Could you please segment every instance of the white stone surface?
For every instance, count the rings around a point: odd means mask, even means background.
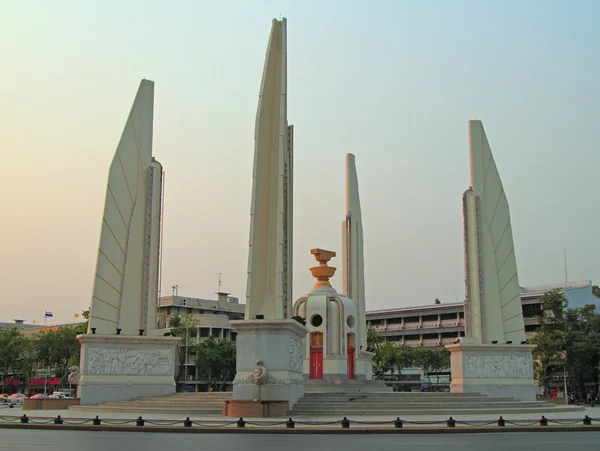
[[[121,335],[138,336],[140,328],[146,331],[156,328],[156,311],[159,256],[162,186],[162,167],[152,156],[154,82],[147,80],[142,80],[110,167],[100,237],[89,324],[89,332],[93,327],[98,335],[114,335],[117,329],[121,329]]]
[[[305,340],[304,361],[304,371],[306,380],[310,378],[310,352],[311,346],[310,333],[323,333],[323,381],[348,380],[348,360],[347,355],[348,349],[347,342],[348,334],[352,334],[356,337],[358,331],[356,319],[358,315],[356,304],[353,300],[339,294],[335,289],[328,287],[314,288],[308,295],[297,300],[294,306],[294,315],[306,318],[306,326],[309,332]],[[318,314],[322,319],[322,323],[317,326],[313,325],[313,320]],[[354,372],[357,377],[358,365],[354,364]],[[353,318],[352,326],[349,326],[349,318]],[[355,352],[355,362],[359,352],[358,348]]]
[[[266,319],[289,319],[292,305],[292,269],[293,245],[292,236],[293,216],[293,130],[287,121],[287,27],[285,17],[282,21],[273,20],[265,61],[256,119],[251,215],[246,303],[246,319],[254,319],[259,313]]]
[[[533,360],[532,353],[536,346],[529,345],[495,345],[467,344],[463,343],[445,346],[451,353],[451,363],[452,371],[451,392],[460,393],[480,393],[492,396],[507,396],[526,401],[536,401],[536,385],[533,373]]]
[[[88,334],[77,337],[82,346],[81,351],[78,396],[81,400],[81,405],[92,405],[107,401],[123,401],[150,396],[163,396],[175,392],[175,349],[180,339],[171,337],[122,336],[94,335]]]
[[[237,350],[236,357],[237,371],[233,386],[233,400],[288,401],[290,409],[304,394],[303,360],[304,354],[304,345],[303,340],[307,332],[306,328],[294,320],[242,320],[230,322],[237,332]],[[267,371],[266,379],[259,384],[255,383],[253,376],[257,360],[260,360]]]
[[[471,186],[464,196],[465,259],[466,263],[466,283],[467,299],[465,315],[467,331],[465,335],[478,339],[481,344],[490,344],[494,341],[520,343],[526,340],[520,297],[520,292],[508,201],[481,121],[469,121]]]
[[[357,349],[366,350],[367,346],[366,320],[365,289],[362,214],[360,204],[358,179],[354,154],[346,154],[346,217],[342,225],[343,244],[342,249],[342,258],[343,294],[356,303],[358,312],[357,319]]]

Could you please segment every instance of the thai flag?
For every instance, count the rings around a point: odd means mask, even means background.
[[[53,313],[51,312],[46,311],[45,313],[45,317],[53,317]]]

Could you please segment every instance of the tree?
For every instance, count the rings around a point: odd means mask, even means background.
[[[176,355],[175,359],[176,363],[175,376],[175,382],[178,383],[185,374],[184,367],[186,363],[188,353],[190,348],[189,343],[190,334],[196,337],[198,326],[198,320],[191,314],[182,316],[176,314],[169,319],[168,326],[170,329],[170,335],[172,336],[181,338],[176,349]]]
[[[439,373],[444,370],[450,368],[450,353],[446,350],[439,351],[427,348],[418,348],[413,350],[413,364],[421,368],[423,373],[425,374],[428,380],[430,387],[432,386],[431,377],[432,372],[436,374],[436,382],[434,386],[439,385]]]
[[[4,382],[10,375],[14,379],[18,379],[21,383],[25,383],[27,379],[20,380],[21,373],[25,373],[24,369],[26,364],[23,358],[29,355],[30,340],[15,328],[5,330],[0,330],[0,370],[2,389],[4,392]]]
[[[196,355],[196,365],[198,378],[208,381],[209,386],[217,386],[217,391],[224,390],[226,383],[233,381],[236,371],[236,343],[228,340],[215,338],[211,336],[199,342],[194,348]]]
[[[367,326],[367,350],[372,352],[376,352],[378,348],[380,348],[386,341],[386,339],[383,335],[376,331],[374,327],[370,323]]]
[[[592,292],[596,297],[600,298],[600,287],[597,285],[593,285],[592,288]]]
[[[69,326],[57,327],[59,328],[48,329],[41,332],[36,342],[37,360],[41,362],[45,362],[45,365],[54,367],[56,377],[62,377],[67,374],[69,366],[79,365],[80,353],[80,344],[75,337],[82,332],[79,327]]]
[[[568,309],[568,302],[561,289],[557,289],[547,293],[540,298],[542,309],[540,316],[542,320],[542,325],[534,341],[537,346],[534,354],[538,362],[536,369],[541,384],[546,385],[553,366],[560,366],[565,365],[570,374],[574,376],[576,388],[583,398],[586,391],[585,386],[586,382],[598,382],[598,364],[600,357],[600,317],[595,311],[595,305],[588,305],[582,308]]]

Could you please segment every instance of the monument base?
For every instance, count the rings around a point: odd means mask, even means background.
[[[163,396],[174,393],[176,388],[175,379],[175,362],[176,348],[180,339],[171,337],[126,336],[116,335],[100,335],[89,334],[76,336],[81,345],[80,372],[78,390],[81,405],[93,405],[108,401],[127,401],[142,397]]]
[[[479,393],[491,396],[510,397],[525,401],[536,401],[536,385],[533,372],[533,355],[534,345],[493,344],[489,345],[485,344],[467,343],[463,339],[463,343],[447,345],[446,349],[451,352],[451,372],[452,378],[450,388],[451,393]]]
[[[236,357],[237,371],[233,386],[233,400],[229,404],[225,415],[233,416],[245,409],[261,416],[276,415],[284,409],[291,410],[293,406],[304,394],[303,362],[305,349],[303,340],[308,330],[295,320],[240,320],[229,323],[237,330],[237,353]]]

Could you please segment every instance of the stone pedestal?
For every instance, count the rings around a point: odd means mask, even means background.
[[[143,397],[164,396],[175,392],[175,362],[176,348],[180,339],[171,337],[126,336],[114,335],[97,335],[89,334],[76,337],[81,344],[80,375],[78,389],[78,396],[81,400],[80,405],[93,405],[108,401],[125,401]]]
[[[360,350],[357,360],[356,380],[362,380],[369,381],[373,380],[373,358],[376,354],[371,352]]]
[[[276,415],[288,410],[304,395],[303,361],[305,345],[303,341],[308,329],[294,320],[240,320],[229,323],[237,330],[237,373],[233,385],[233,400],[228,404],[226,414],[230,416],[244,416],[244,412],[256,414],[261,411],[263,415]],[[259,373],[266,370],[263,376]]]
[[[524,401],[536,401],[536,383],[534,379],[532,351],[536,349],[534,345],[492,344],[491,345],[463,343],[445,346],[451,353],[451,393],[480,393],[492,396],[512,397]]]

